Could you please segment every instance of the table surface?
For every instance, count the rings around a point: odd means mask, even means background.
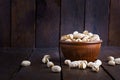
[[[120,57],[120,47],[102,47],[101,50],[99,57],[100,61],[101,59],[103,63],[101,67],[99,72],[93,72],[90,68],[84,69],[86,70],[75,69],[71,69],[66,65],[64,65],[64,57],[60,58],[60,56],[64,56],[62,55],[59,56],[59,52],[58,48],[46,48],[42,49],[38,48],[33,49],[29,48],[0,48],[0,80],[120,80],[119,73],[120,75],[120,65],[110,66],[107,63],[107,57],[110,56],[114,56],[115,58]],[[43,64],[42,61],[41,62],[43,56],[47,54],[49,54],[51,57],[51,62],[52,60],[55,64],[56,65],[61,65],[62,69],[63,70],[59,73],[53,73],[50,68],[47,67],[46,64]],[[31,61],[31,66],[25,67],[21,67],[20,64],[22,60],[26,60],[26,59]]]

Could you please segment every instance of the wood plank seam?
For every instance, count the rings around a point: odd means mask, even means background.
[[[84,2],[84,17],[83,26],[83,30],[87,29],[86,28],[85,24],[86,22],[86,0]]]
[[[17,74],[20,70],[21,70],[22,66],[19,66],[18,69],[15,70],[9,80],[12,80]]]
[[[105,66],[101,66],[104,71],[113,79],[111,80],[115,80],[115,78],[111,75],[112,74],[108,72],[104,67]]]
[[[109,31],[110,21],[110,17],[111,13],[110,15],[111,9],[111,0],[109,0],[109,6],[108,19],[108,36],[107,45],[110,46],[110,42],[109,42],[110,40],[109,35],[110,37]]]
[[[10,0],[10,35],[9,33],[10,39],[10,47],[12,47],[12,41],[11,43],[12,39],[12,28],[11,30],[12,26],[12,0]]]
[[[61,58],[61,54],[60,45],[59,39],[60,41],[61,35],[61,8],[62,0],[60,0],[60,10],[59,8],[60,12],[60,14],[59,18],[60,16],[59,21],[59,38],[58,42],[59,42],[58,48],[59,54],[59,61],[61,62],[59,62],[62,70]],[[60,75],[60,79],[63,80],[63,74],[61,69]]]
[[[17,76],[17,72],[18,74],[23,67],[22,67],[20,63],[20,67],[19,65],[18,69],[15,70],[11,76],[9,80],[13,80],[13,78]],[[33,48],[30,54],[26,59],[28,59],[29,61],[29,59],[32,55],[34,51],[34,50]]]
[[[36,43],[37,45],[36,40],[36,36],[37,32],[36,34],[37,29],[36,31],[37,27],[36,29],[37,25],[37,0],[35,0],[35,22],[34,22],[35,34],[34,38],[35,38],[34,44],[34,48],[36,48]]]

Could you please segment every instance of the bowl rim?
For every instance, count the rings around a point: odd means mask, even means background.
[[[86,42],[69,42],[60,40],[60,43],[63,44],[98,44],[104,42],[102,40],[98,41]]]

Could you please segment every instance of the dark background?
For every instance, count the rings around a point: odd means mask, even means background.
[[[42,48],[57,47],[59,43],[59,36],[65,34],[71,33],[76,30],[80,32],[84,30],[88,30],[94,33],[98,33],[103,41],[102,45],[107,46],[120,46],[120,36],[119,38],[120,32],[120,0],[60,0],[11,0],[0,0],[0,47],[6,47],[27,48]]]

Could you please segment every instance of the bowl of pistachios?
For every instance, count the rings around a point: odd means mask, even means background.
[[[77,31],[75,31],[71,34],[62,35],[60,41],[60,48],[63,55],[66,59],[75,60],[87,60],[88,62],[93,61],[94,61],[98,58],[100,51],[102,41],[99,36],[98,34],[94,34],[86,30],[81,33]]]

